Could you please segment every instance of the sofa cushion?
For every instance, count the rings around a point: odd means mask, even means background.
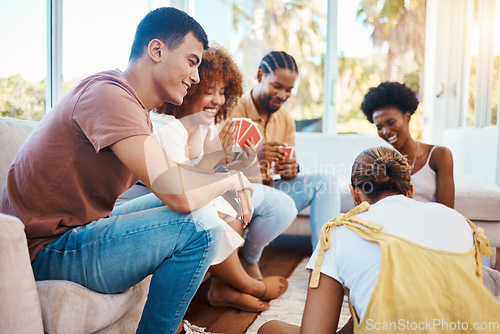
[[[466,217],[472,220],[491,221],[500,221],[500,186],[490,182],[480,177],[471,175],[460,174],[455,176],[455,206],[456,210]]]
[[[490,268],[486,266],[483,266],[483,282],[486,287],[492,294],[495,297],[500,301],[500,272],[494,269]]]
[[[0,294],[1,298],[0,307],[0,331],[3,333],[43,333],[42,319],[40,305],[34,278],[29,257],[23,223],[18,219],[9,215],[0,214]]]
[[[9,168],[17,152],[27,137],[31,133],[38,123],[38,122],[22,120],[0,117],[0,143],[2,143],[2,150],[0,156],[0,203],[1,203],[7,175]]]
[[[489,241],[491,247],[500,247],[500,222],[498,221],[488,221],[474,220],[473,223],[477,226],[483,228],[485,231],[486,236],[488,237]]]
[[[68,333],[77,334],[94,333],[115,323],[131,310],[138,307],[142,311],[146,298],[150,280],[150,275],[140,283],[122,293],[114,294],[100,294],[75,283],[67,281],[57,281],[53,280],[36,282],[41,305],[44,329],[48,333]],[[136,312],[135,318],[128,322],[133,326],[137,326],[141,312]]]

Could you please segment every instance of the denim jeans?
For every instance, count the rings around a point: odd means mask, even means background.
[[[312,247],[314,249],[319,240],[321,227],[331,219],[337,216],[340,212],[340,193],[335,176],[326,174],[320,174],[300,175],[290,179],[281,179],[274,182],[273,187],[282,191],[292,197],[295,203],[296,208],[298,212],[310,206],[310,223],[312,235]]]
[[[250,263],[255,263],[259,261],[264,248],[290,226],[297,216],[297,210],[293,199],[288,195],[271,187],[260,184],[252,184],[256,187],[252,200],[254,211],[251,222],[248,224],[246,239],[241,251],[246,261]]]
[[[175,333],[187,309],[219,247],[221,232],[220,221],[213,206],[208,205],[190,213],[181,213],[167,207],[152,193],[137,198],[115,208],[110,216],[70,230],[41,250],[32,264],[36,280],[69,280],[101,293],[118,293],[130,288],[152,273],[148,297],[137,332],[142,333]]]

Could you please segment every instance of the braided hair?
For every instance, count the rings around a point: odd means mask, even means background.
[[[264,56],[260,63],[259,67],[265,74],[274,73],[278,69],[287,69],[292,71],[298,74],[298,68],[294,58],[290,55],[283,51],[273,51]]]
[[[405,157],[401,155],[398,151],[392,148],[384,147],[380,146],[364,150],[356,159],[352,167],[351,176],[351,184],[353,188],[360,188],[371,200],[378,200],[383,194],[394,193],[406,195],[409,189],[411,184],[410,168]]]

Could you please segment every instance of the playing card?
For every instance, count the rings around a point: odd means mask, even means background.
[[[262,139],[262,136],[256,124],[252,123],[248,128],[244,135],[239,137],[238,141],[238,145],[241,147],[245,146],[247,140],[252,139],[253,139],[254,145],[258,146]]]
[[[234,124],[236,128],[235,145],[238,145],[239,139],[246,132],[248,128],[252,123],[251,119],[245,118],[233,118],[233,124]]]
[[[292,146],[280,146],[281,149],[286,152],[284,159],[291,159],[293,155],[294,149],[294,147]]]
[[[232,120],[234,125],[236,128],[236,132],[234,145],[237,145],[238,141],[239,130],[241,125],[242,119],[243,118],[233,118]]]
[[[241,123],[239,130],[239,136],[237,137],[241,138],[246,132],[253,123],[254,125],[254,122],[249,119],[246,118],[242,118]]]

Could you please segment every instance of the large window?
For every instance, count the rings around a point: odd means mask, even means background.
[[[275,50],[284,50],[295,58],[299,68],[299,76],[292,96],[285,106],[296,120],[313,119],[319,119],[323,116],[324,72],[324,55],[326,50],[327,6],[327,0],[297,0],[293,1],[273,0],[260,1],[256,0],[236,0],[232,1],[193,1],[191,6],[192,14],[207,30],[210,40],[226,46],[232,53],[240,66],[245,82],[245,90],[250,90],[254,84],[260,60],[269,52]],[[214,12],[222,20],[214,20]]]
[[[46,71],[46,19],[45,2],[38,0],[26,0],[22,1],[0,1],[0,112],[1,116],[34,120],[40,120],[45,113],[45,97],[46,87],[45,83]]]
[[[296,121],[299,131],[325,131],[324,112],[334,113],[335,132],[355,132],[369,134],[377,133],[372,124],[368,123],[360,110],[362,99],[369,88],[385,80],[404,81],[419,93],[424,51],[425,13],[425,1],[329,1],[325,0],[305,1],[278,0],[250,1],[235,0],[231,1],[215,1],[210,3],[211,10],[233,20],[212,20],[206,3],[201,1],[191,1],[190,10],[206,29],[213,40],[230,47],[231,52],[235,55],[244,75],[247,90],[252,87],[260,59],[270,50],[285,50],[296,58],[300,72],[297,87],[287,105]],[[421,135],[421,111],[417,111],[411,126],[417,138]],[[327,53],[327,40],[336,44]],[[334,101],[332,107],[323,105],[330,99]],[[327,59],[333,68],[325,71]],[[331,96],[326,96],[332,89]],[[404,36],[410,32],[411,37]],[[327,34],[335,34],[333,38]],[[328,12],[334,16],[328,17]],[[233,35],[226,32],[233,31]]]
[[[125,70],[134,36],[135,30],[139,22],[150,9],[151,1],[145,0],[134,1],[112,0],[72,0],[63,2],[62,39],[62,54],[63,94],[79,80],[91,74],[105,70],[116,69]]]
[[[471,47],[469,56],[471,65],[470,74],[470,84],[468,110],[465,119],[465,126],[471,126],[480,127],[497,124],[500,93],[499,89],[500,81],[499,67],[500,63],[500,1],[494,0],[474,0],[474,17],[471,35]]]
[[[206,28],[210,40],[225,46],[232,52],[244,75],[246,91],[253,86],[259,62],[266,53],[274,49],[285,50],[297,59],[300,73],[296,88],[287,106],[296,120],[313,126],[305,127],[308,132],[321,130],[321,119],[333,112],[336,123],[334,131],[374,134],[374,127],[366,121],[360,110],[360,104],[368,88],[386,80],[403,81],[419,93],[419,98],[423,100],[423,65],[426,4],[425,0],[386,1],[300,0],[128,0],[70,0],[25,0],[0,2],[0,44],[2,48],[0,74],[0,115],[30,119],[40,119],[45,111],[46,76],[48,64],[58,64],[60,73],[49,77],[60,80],[56,84],[63,94],[81,78],[95,72],[114,68],[125,69],[136,25],[148,11],[160,6],[174,5],[190,13]],[[466,124],[478,125],[477,110],[488,109],[486,124],[495,124],[498,117],[499,83],[499,35],[482,39],[480,31],[500,31],[500,0],[475,0],[475,23],[471,33],[476,35],[471,58],[469,109],[459,113],[466,114]],[[496,41],[492,63],[485,67],[480,55],[485,53],[480,43],[488,39]],[[62,37],[47,60],[47,32],[59,28]],[[422,131],[422,111],[420,107],[411,124],[415,137],[419,138]],[[62,10],[54,15],[60,26],[51,24],[54,17],[47,16],[47,5],[59,3]],[[480,13],[494,16],[495,27],[485,27]],[[333,108],[325,108],[325,98],[333,90]],[[496,3],[496,11],[481,10],[481,5]],[[335,45],[328,52],[327,41],[333,41]],[[324,75],[329,66],[334,67],[330,75]],[[328,16],[333,12],[335,17]]]
[[[425,22],[425,1],[414,1],[339,1],[337,33],[338,33],[338,72],[336,102],[337,120],[337,132],[355,132],[376,135],[376,128],[367,121],[360,109],[364,96],[370,87],[376,86],[384,81],[397,81],[405,83],[421,96],[422,91],[424,48]],[[412,133],[416,139],[421,137],[421,123],[422,113],[420,105],[410,124]]]

